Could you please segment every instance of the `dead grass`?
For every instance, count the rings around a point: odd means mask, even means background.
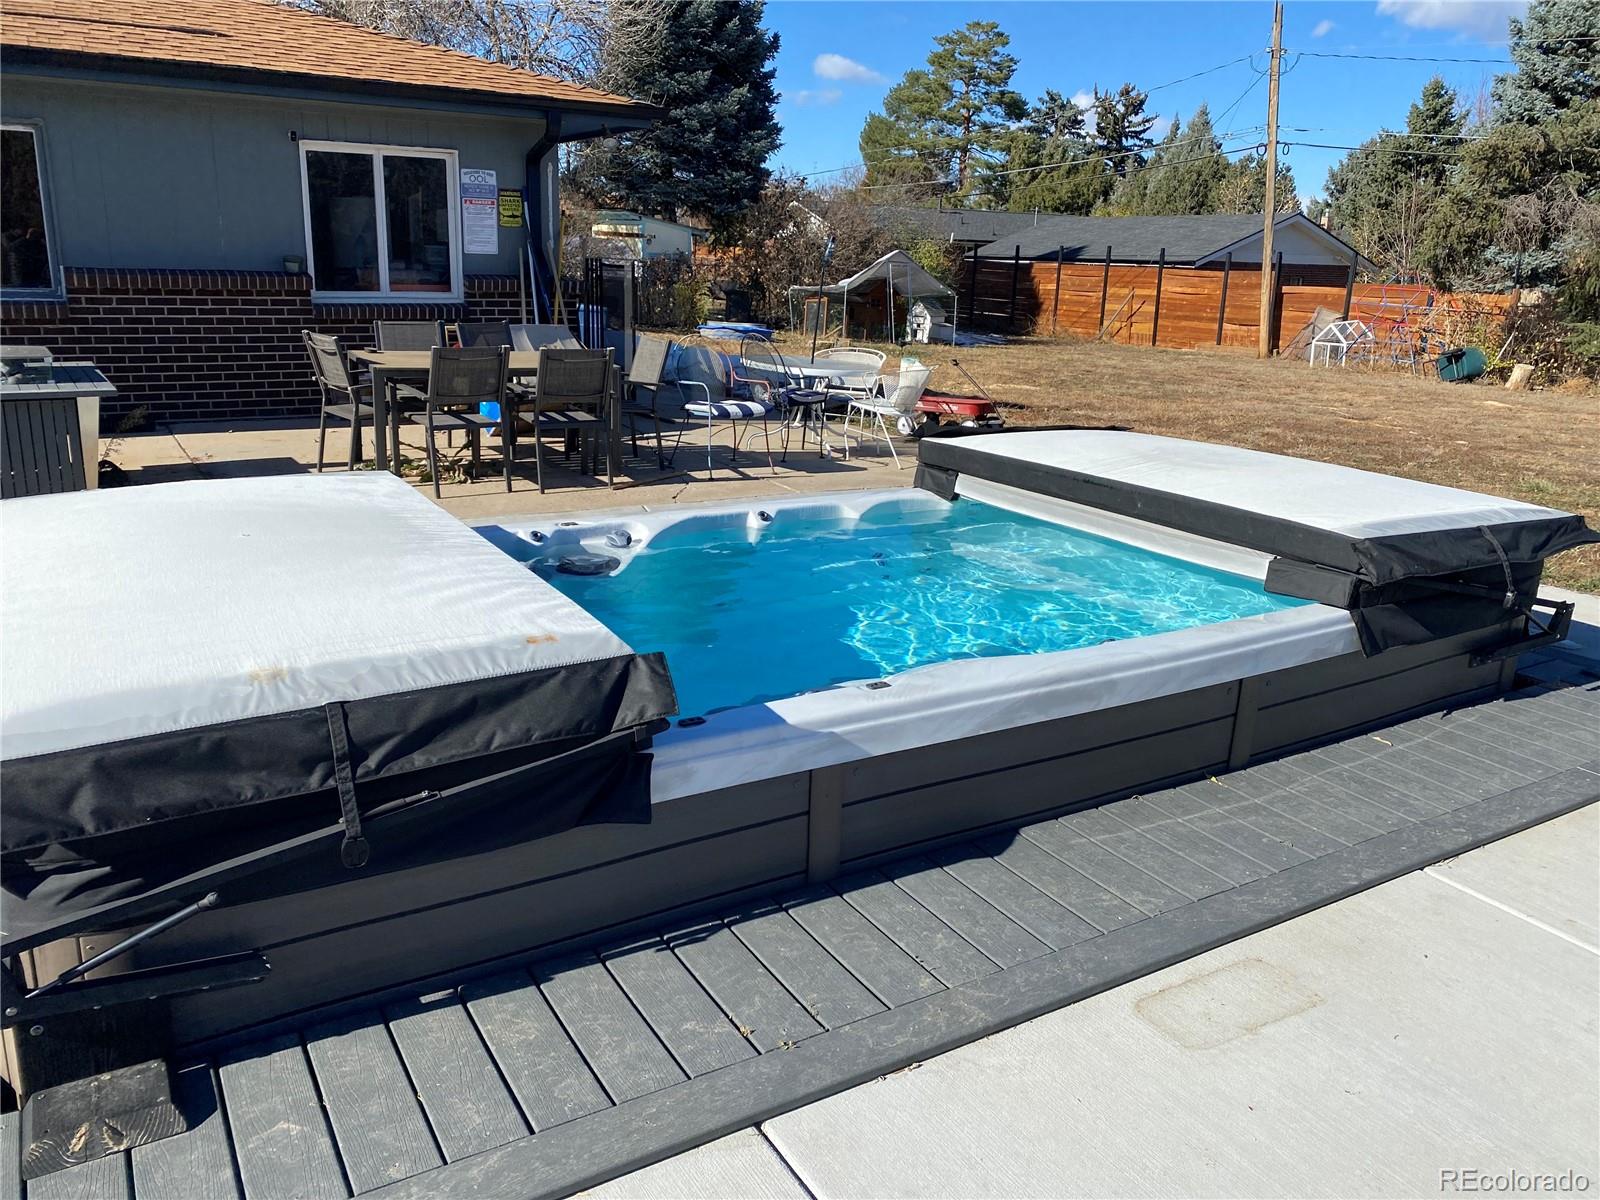
[[[1120,425],[1144,432],[1204,440],[1305,457],[1515,498],[1582,514],[1592,527],[1600,528],[1600,390],[1511,392],[1492,386],[1443,384],[1436,380],[1374,371],[1309,368],[1304,362],[1256,359],[1241,353],[1173,350],[1023,338],[1005,346],[959,349],[921,347],[921,360],[936,365],[932,388],[970,394],[972,387],[951,364],[953,356],[1005,407],[1009,425]],[[1570,551],[1549,562],[1546,581],[1578,590],[1600,593],[1600,546]],[[799,339],[786,339],[792,353]]]

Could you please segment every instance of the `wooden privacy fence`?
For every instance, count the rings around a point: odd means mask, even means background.
[[[1060,334],[1174,348],[1227,347],[1255,350],[1258,343],[1260,270],[1255,264],[1208,267],[1136,266],[1102,262],[1031,261],[966,258],[957,293],[961,326],[1049,336]],[[1379,341],[1410,344],[1422,349],[1475,317],[1497,322],[1516,302],[1516,294],[1443,293],[1421,286],[1386,284],[1321,285],[1281,282],[1299,278],[1306,272],[1291,264],[1275,272],[1273,347],[1285,346],[1322,307],[1371,324]],[[1312,268],[1323,278],[1343,268]]]

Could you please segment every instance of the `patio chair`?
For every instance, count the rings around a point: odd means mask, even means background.
[[[425,428],[429,468],[435,497],[440,498],[440,475],[435,434],[439,429],[464,431],[474,468],[481,462],[481,433],[499,422],[501,428],[507,486],[510,490],[511,441],[508,426],[478,412],[478,406],[484,403],[505,403],[509,350],[505,347],[456,347],[434,346],[432,352],[428,383],[421,410],[408,413],[406,419]]]
[[[321,397],[316,472],[323,471],[328,422],[330,418],[346,422],[352,428],[347,468],[353,469],[362,458],[361,425],[374,423],[370,383],[362,383],[351,368],[343,342],[339,337],[302,329],[302,337],[309,354]]]
[[[887,356],[883,351],[860,347],[831,347],[815,353],[813,361],[820,373],[838,371],[838,376],[829,379],[823,389],[828,393],[828,405],[837,409],[845,407],[850,400],[868,398],[876,392],[878,379],[887,360]]]
[[[812,376],[780,354],[770,341],[760,338],[746,338],[740,345],[740,366],[734,377],[743,382],[766,388],[769,403],[783,419],[783,457],[786,461],[790,430],[797,426],[801,432],[800,449],[804,450],[808,431],[815,431],[821,457],[829,454],[824,428],[824,416],[828,395],[827,391],[814,385],[814,380],[825,372]]]
[[[430,350],[435,347],[445,345],[444,323],[440,321],[413,321],[377,320],[373,323],[373,344],[375,349],[382,351]]]
[[[514,348],[510,323],[505,321],[490,321],[486,322],[460,322],[456,323],[457,339],[461,347],[498,347]]]
[[[869,421],[878,434],[889,447],[897,469],[902,467],[887,421],[894,420],[896,433],[907,436],[914,430],[916,406],[926,388],[933,369],[913,359],[903,359],[899,371],[880,375],[874,392],[866,398],[854,398],[849,401],[843,430],[846,456],[848,461],[850,424],[853,418],[860,418],[858,438],[864,438]]]
[[[717,355],[722,364],[724,373],[724,399],[714,401],[709,385],[701,381],[680,379],[677,386],[681,389],[700,389],[704,400],[686,400],[682,408],[687,416],[706,421],[708,478],[714,475],[712,452],[716,422],[725,421],[732,425],[733,441],[730,462],[737,462],[737,452],[741,443],[739,422],[743,421],[749,437],[751,421],[760,420],[769,468],[776,475],[776,468],[771,454],[769,418],[776,410],[776,392],[770,380],[740,374],[732,357],[719,351]]]
[[[509,328],[513,348],[519,350],[535,350],[547,348],[582,349],[582,344],[566,325],[550,324],[511,324]]]
[[[540,493],[546,490],[543,474],[543,434],[562,433],[569,447],[574,437],[580,440],[602,438],[609,434],[608,410],[613,384],[613,352],[609,350],[546,348],[539,351],[539,363],[532,396],[532,433],[535,450],[536,479]],[[513,397],[513,421],[506,423],[508,429],[516,423],[515,397]],[[507,459],[509,465],[512,442],[507,440]],[[506,479],[508,491],[512,488],[508,466]],[[608,468],[608,484],[612,482]]]
[[[629,370],[622,382],[622,417],[627,423],[634,457],[639,456],[639,426],[647,420],[653,428],[659,469],[665,470],[673,457],[666,454],[659,399],[659,392],[668,385],[662,379],[673,344],[669,340],[643,334],[638,340]],[[648,394],[648,404],[640,402],[640,393]]]

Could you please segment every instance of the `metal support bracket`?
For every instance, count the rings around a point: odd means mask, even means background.
[[[1559,643],[1568,637],[1575,605],[1568,601],[1556,601],[1537,597],[1528,602],[1527,611],[1529,634],[1495,648],[1473,655],[1469,663],[1475,668],[1516,658],[1527,652]],[[1541,625],[1535,618],[1534,609],[1548,609],[1550,618]]]

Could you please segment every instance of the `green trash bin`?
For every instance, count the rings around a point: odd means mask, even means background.
[[[1437,370],[1439,378],[1446,382],[1466,382],[1477,378],[1483,374],[1487,367],[1486,358],[1482,350],[1476,347],[1464,347],[1445,351],[1437,360]]]

